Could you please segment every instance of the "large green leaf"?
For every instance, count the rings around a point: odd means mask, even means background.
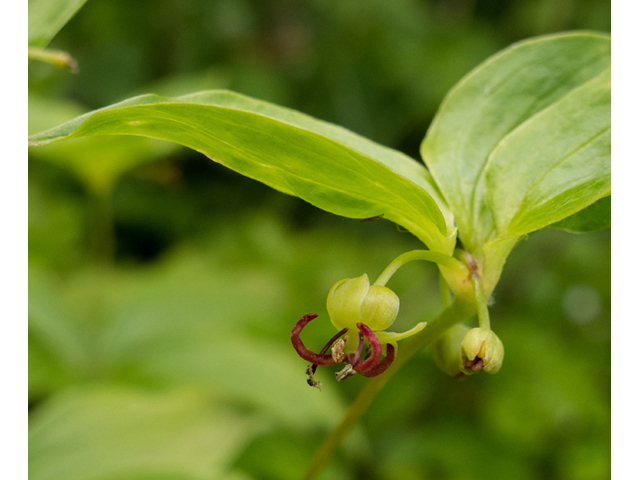
[[[570,216],[611,192],[611,174],[610,159],[611,141],[610,96],[611,81],[610,68],[591,80],[576,88],[520,126],[504,139],[493,152],[490,157],[486,175],[486,200],[492,212],[498,236],[529,233]]]
[[[519,43],[492,57],[475,69],[455,86],[446,97],[422,145],[421,153],[455,216],[461,239],[465,247],[475,251],[496,235],[522,234],[546,226],[578,211],[608,193],[609,178],[606,125],[609,119],[607,102],[609,87],[605,78],[610,65],[610,37],[585,31],[541,37]],[[597,133],[601,133],[596,140],[573,152]],[[598,95],[597,102],[588,95]]]
[[[40,47],[45,47],[51,40],[84,4],[88,0],[29,0],[28,5],[28,42],[29,46]]]
[[[549,225],[548,228],[553,228],[560,229],[575,233],[595,231],[611,227],[611,196],[607,196],[597,201],[585,209],[573,215],[553,224]]]
[[[216,161],[285,193],[297,196],[320,208],[339,215],[354,218],[362,218],[380,215],[405,227],[436,251],[451,253],[455,242],[455,230],[448,225],[440,209],[444,205],[426,169],[402,154],[375,144],[342,128],[322,122],[293,111],[226,91],[210,91],[173,99],[149,95],[138,97],[86,114],[55,128],[30,137],[30,146],[41,145],[65,138],[100,135],[142,135],[176,142],[201,152]]]
[[[123,173],[135,167],[167,156],[178,148],[176,144],[143,137],[114,137],[105,136],[80,138],[47,145],[30,151],[30,156],[39,159],[58,164],[72,171],[94,192],[108,192]],[[29,94],[29,131],[37,132],[76,117],[85,112],[80,106],[66,100],[45,98]]]

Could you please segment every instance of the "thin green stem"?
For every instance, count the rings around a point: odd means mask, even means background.
[[[38,60],[60,68],[64,68],[73,73],[78,73],[78,65],[75,59],[66,52],[57,50],[52,50],[33,47],[28,47],[28,59]]]
[[[486,329],[490,329],[490,319],[486,300],[484,290],[483,280],[477,272],[473,272],[471,276],[473,281],[475,294],[476,305],[480,328]]]
[[[451,292],[449,286],[446,281],[446,280],[441,273],[439,276],[439,286],[441,298],[443,309],[449,307],[452,301],[452,297]]]
[[[426,250],[414,250],[405,253],[397,257],[382,273],[375,282],[374,285],[385,285],[391,277],[400,267],[409,262],[416,260],[423,260],[433,262],[439,265],[452,269],[465,269],[466,267],[462,262],[450,256],[435,252]]]
[[[340,423],[335,428],[316,452],[301,480],[312,480],[321,470],[346,436],[353,428],[360,419],[377,394],[386,384],[396,371],[420,350],[434,341],[448,329],[455,324],[464,320],[475,313],[475,307],[456,298],[437,318],[432,321],[419,333],[403,344],[395,360],[385,373],[370,380],[361,391],[348,410]]]

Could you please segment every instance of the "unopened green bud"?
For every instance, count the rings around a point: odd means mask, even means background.
[[[492,330],[484,328],[473,328],[466,334],[462,343],[462,350],[463,364],[466,369],[476,373],[482,370],[488,373],[497,373],[500,369],[503,361],[504,353],[504,348],[502,342]]]
[[[347,328],[357,330],[356,324],[360,322],[365,323],[374,331],[381,331],[392,325],[397,316],[399,308],[399,298],[393,291],[382,285],[370,286],[368,275],[364,274],[358,278],[340,280],[330,290],[327,301],[327,308],[333,325],[338,329]]]
[[[464,370],[463,361],[463,357],[461,349],[461,345],[465,336],[469,330],[468,326],[456,324],[439,337],[432,345],[432,355],[437,366],[446,373],[452,376],[457,376]]]

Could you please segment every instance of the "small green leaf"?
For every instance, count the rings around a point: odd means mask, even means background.
[[[597,201],[583,210],[559,222],[550,225],[546,228],[560,229],[575,233],[596,231],[611,227],[611,196],[607,196]]]
[[[501,235],[526,233],[545,226],[580,210],[607,193],[609,183],[607,147],[607,87],[604,75],[610,67],[610,37],[598,33],[575,32],[534,38],[512,46],[487,60],[458,83],[447,95],[422,144],[421,153],[455,216],[461,239],[466,248],[474,251],[493,238]],[[596,174],[583,182],[583,163],[591,171],[603,166],[600,175]],[[571,150],[598,133],[598,138],[573,156]],[[545,133],[560,132],[564,134],[544,137]],[[599,95],[596,103],[589,94]],[[577,115],[570,120],[562,115]],[[597,119],[580,117],[597,115]],[[489,176],[492,184],[485,183]]]
[[[28,5],[28,42],[29,46],[38,47],[45,47],[51,40],[73,16],[84,4],[88,0],[29,0]]]
[[[244,175],[262,182],[282,192],[299,197],[318,207],[335,214],[353,218],[366,218],[380,215],[407,228],[432,249],[444,253],[451,253],[455,242],[455,230],[447,224],[436,200],[438,193],[425,168],[402,154],[375,144],[346,130],[289,110],[225,91],[211,91],[172,99],[149,95],[138,97],[86,114],[55,128],[30,137],[30,146],[42,145],[65,138],[100,135],[139,135],[167,140],[187,146]]]

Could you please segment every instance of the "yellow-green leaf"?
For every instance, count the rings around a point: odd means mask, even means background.
[[[455,217],[461,240],[466,248],[476,252],[484,243],[502,236],[527,233],[553,223],[582,209],[608,193],[610,187],[608,139],[607,125],[609,120],[607,72],[610,68],[610,36],[588,32],[573,32],[539,37],[516,44],[493,56],[471,72],[448,93],[421,147],[423,157]]]
[[[139,135],[167,140],[187,146],[244,175],[262,182],[282,192],[299,197],[318,207],[335,214],[353,218],[366,218],[380,215],[407,228],[432,249],[444,253],[451,253],[455,243],[455,229],[445,221],[441,208],[445,208],[426,169],[402,154],[376,144],[344,129],[283,108],[226,91],[211,91],[172,99],[149,95],[137,97],[81,116],[60,126],[30,137],[30,146],[43,145],[57,140],[88,136],[111,135]]]

